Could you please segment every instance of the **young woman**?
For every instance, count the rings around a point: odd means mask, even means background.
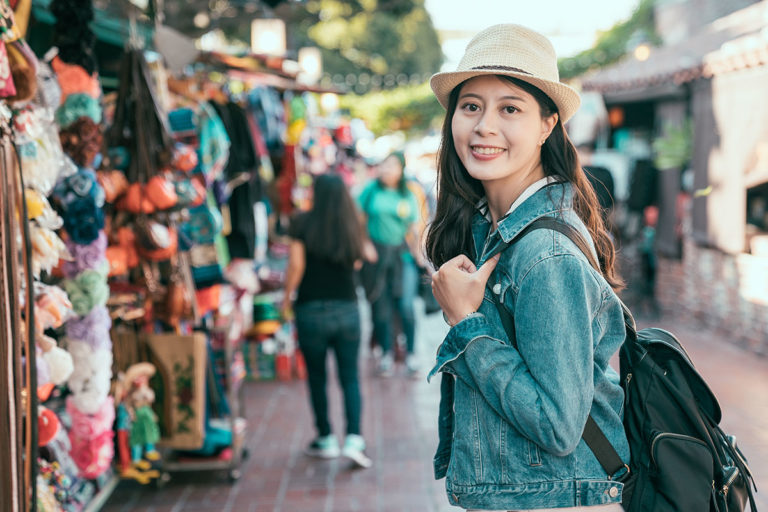
[[[358,203],[365,217],[369,236],[375,248],[376,258],[374,283],[368,293],[372,311],[374,334],[383,352],[379,364],[379,371],[382,376],[392,375],[394,360],[392,345],[392,325],[395,312],[399,313],[406,340],[406,364],[408,372],[416,374],[417,368],[414,355],[415,335],[415,324],[414,301],[418,284],[418,273],[414,259],[409,249],[407,238],[414,231],[420,215],[420,208],[416,197],[409,187],[404,173],[405,159],[403,153],[393,153],[378,165],[378,178],[367,185],[358,196]]]
[[[310,443],[305,453],[324,458],[332,458],[342,454],[364,468],[373,464],[364,452],[366,446],[360,430],[361,398],[358,377],[358,356],[361,336],[359,315],[354,278],[354,272],[362,258],[362,228],[359,223],[355,206],[341,177],[329,174],[319,176],[314,183],[312,210],[294,217],[289,230],[291,241],[282,309],[285,316],[291,317],[292,297],[298,287],[298,295],[295,302],[295,315],[299,346],[306,360],[310,396],[318,436]],[[341,452],[328,418],[328,403],[326,391],[326,354],[329,349],[335,352],[339,380],[343,391],[346,420],[346,438]]]
[[[625,463],[630,457],[622,422],[623,392],[608,361],[624,341],[625,331],[621,302],[613,291],[621,285],[614,271],[614,250],[602,223],[599,206],[562,124],[579,108],[579,94],[559,82],[556,57],[550,42],[538,33],[517,25],[498,25],[481,32],[469,44],[457,72],[437,73],[430,83],[440,103],[447,109],[439,158],[437,214],[427,236],[427,254],[438,270],[433,277],[432,287],[451,329],[437,352],[437,362],[429,377],[442,373],[439,425],[440,441],[434,462],[436,478],[445,478],[450,503],[472,510],[621,511],[623,484],[605,471],[581,437],[590,414]],[[593,270],[584,254],[566,235],[551,229],[535,229],[516,240],[516,236],[539,217],[553,217],[575,228],[596,252],[603,273]],[[502,315],[507,315],[513,326],[505,330]]]

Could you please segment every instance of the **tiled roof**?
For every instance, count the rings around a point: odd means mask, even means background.
[[[639,61],[630,55],[615,65],[581,76],[583,89],[608,93],[672,83],[680,84],[702,77],[707,77],[743,68],[768,65],[768,1],[763,1],[714,21],[687,39],[676,44],[653,48],[647,61]]]

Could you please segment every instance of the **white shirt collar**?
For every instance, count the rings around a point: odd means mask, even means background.
[[[546,176],[528,186],[518,197],[513,203],[507,211],[504,216],[506,216],[510,214],[526,200],[542,188],[552,183],[560,181],[559,177],[553,176]],[[484,197],[478,205],[482,215],[490,222],[492,221],[487,203],[487,199]]]

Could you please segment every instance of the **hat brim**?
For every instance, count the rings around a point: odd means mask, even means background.
[[[557,106],[560,118],[563,123],[567,122],[577,111],[581,102],[578,92],[566,84],[533,77],[527,73],[495,69],[490,70],[474,70],[437,73],[430,78],[430,85],[435,95],[442,106],[447,109],[451,91],[461,83],[473,77],[487,75],[503,75],[513,77],[537,87],[549,97]]]

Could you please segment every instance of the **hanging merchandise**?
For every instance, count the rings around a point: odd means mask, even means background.
[[[97,70],[97,64],[94,51],[95,37],[88,25],[94,18],[93,8],[90,1],[74,0],[51,0],[50,10],[56,19],[53,37],[53,46],[58,47],[58,54],[64,63],[78,68],[89,76],[93,76]],[[84,86],[80,88],[76,88],[74,92],[84,92],[99,93],[98,88],[94,90]],[[68,82],[66,74],[63,74],[64,81]]]
[[[107,281],[106,238],[103,232],[105,195],[93,169],[99,165],[102,136],[98,124],[101,120],[100,93],[91,46],[93,39],[86,24],[93,17],[90,2],[53,0],[50,9],[59,18],[54,38],[59,46],[52,68],[45,63],[34,66],[38,92],[35,101],[15,111],[14,132],[26,187],[25,197],[32,249],[32,274],[49,284],[34,283],[35,340],[40,359],[36,396],[45,404],[37,408],[40,456],[34,458],[40,471],[38,501],[50,510],[81,510],[99,493],[108,492],[113,455],[112,428],[114,405],[110,395],[112,351],[108,325],[104,328],[103,310],[109,296]],[[22,55],[29,58],[24,45],[16,45]],[[89,330],[78,329],[78,324],[90,324]]]
[[[7,89],[4,98],[9,101],[29,101],[36,93],[37,83],[36,79],[37,69],[37,59],[25,41],[13,33],[13,31],[5,31],[2,37],[4,43],[6,55],[12,78],[14,93]]]
[[[119,148],[130,156],[125,175],[130,183],[146,183],[163,169],[169,167],[172,144],[166,115],[159,104],[149,74],[146,61],[141,51],[136,49],[128,49],[122,63],[119,77],[120,84],[113,122],[107,133],[107,143],[112,150]]]
[[[181,336],[173,334],[152,334],[146,338],[153,357],[153,361],[163,380],[163,389],[167,391],[160,406],[166,411],[164,418],[165,423],[161,425],[164,446],[177,449],[192,450],[200,448],[204,442],[205,396],[206,339],[200,332],[187,336]]]
[[[257,113],[257,117],[260,128],[269,150],[272,151],[281,149],[283,133],[285,132],[285,114],[282,101],[278,92],[274,89],[266,87],[254,87],[248,94],[248,101],[252,110]]]
[[[29,269],[20,263],[19,254],[29,250],[28,239],[24,240],[24,224],[17,221],[24,218],[18,215],[21,190],[17,168],[13,157],[9,113],[4,104],[0,116],[0,213],[0,245],[4,248],[0,253],[0,291],[4,298],[0,314],[0,355],[6,364],[0,366],[0,377],[6,397],[0,401],[0,448],[4,455],[0,460],[0,496],[4,497],[7,509],[15,512],[30,509],[37,480],[31,465],[23,463],[24,457],[36,457],[37,444],[33,434],[37,431],[29,428],[36,420],[36,395],[28,379],[30,372],[34,376],[37,364],[31,364],[35,357],[35,349],[32,343],[35,331],[31,321],[25,327],[21,321],[21,282],[26,281],[26,305],[31,303],[29,280]],[[22,364],[17,354],[24,354],[26,364]],[[24,393],[27,399],[22,402]]]

